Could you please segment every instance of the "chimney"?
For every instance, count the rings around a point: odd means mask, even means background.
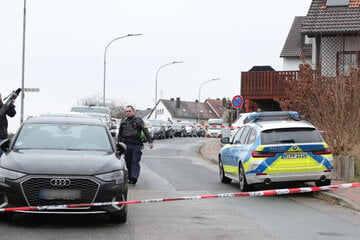
[[[227,101],[225,97],[223,98],[222,99],[222,106],[226,107],[227,103]]]
[[[177,97],[176,100],[176,108],[180,108],[180,97]]]

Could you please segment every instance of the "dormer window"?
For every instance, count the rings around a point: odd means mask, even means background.
[[[346,5],[346,8],[349,4],[350,0],[327,0],[326,5],[328,7],[345,7]]]
[[[306,35],[304,37],[304,43],[305,45],[309,45],[312,44],[312,39],[310,38]]]

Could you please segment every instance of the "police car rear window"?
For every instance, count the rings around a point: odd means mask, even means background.
[[[312,128],[285,128],[281,129],[274,129],[266,130],[261,133],[261,143],[264,144],[276,144],[297,143],[303,143],[322,142],[323,140],[320,134],[316,129]]]

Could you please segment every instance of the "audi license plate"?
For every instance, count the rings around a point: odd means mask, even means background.
[[[288,152],[290,153],[285,152],[283,155],[283,158],[286,159],[304,158],[308,157],[306,156],[308,155],[304,152],[290,152],[292,153]]]
[[[40,199],[51,200],[73,200],[80,199],[81,197],[81,190],[71,189],[60,189],[55,190],[51,189],[41,189],[39,192],[39,197]]]

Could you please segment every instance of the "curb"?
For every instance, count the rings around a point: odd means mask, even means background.
[[[360,212],[360,205],[353,201],[346,198],[333,193],[328,192],[324,191],[320,191],[315,193],[314,194],[314,198],[315,198],[326,201],[330,203],[335,205],[339,205],[353,210],[358,211]]]
[[[204,146],[207,144],[202,144],[198,151],[198,152],[200,156],[201,157],[210,161],[216,164],[218,164],[218,161],[217,160],[210,157],[205,153],[204,148]]]

